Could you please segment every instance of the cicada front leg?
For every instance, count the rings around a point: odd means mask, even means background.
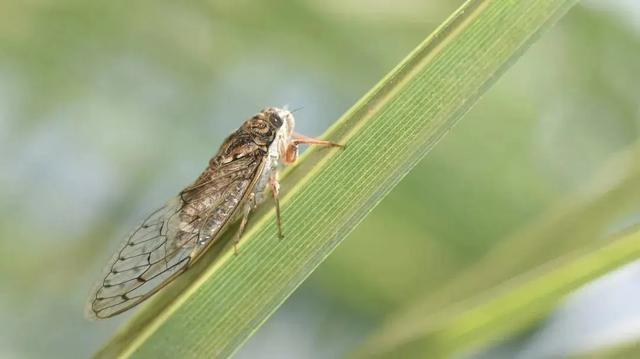
[[[287,145],[285,151],[284,156],[284,160],[285,164],[289,164],[293,163],[298,159],[298,155],[299,144],[318,145],[328,147],[338,147],[343,148],[346,146],[329,141],[309,137],[295,132],[291,134],[291,139]]]
[[[339,144],[331,142],[332,141],[322,140],[310,137],[294,132],[291,136],[291,142],[297,145],[300,144],[319,145],[329,147],[339,147],[344,148],[344,145]]]
[[[318,145],[328,147],[339,147],[344,148],[344,146],[330,141],[322,140],[305,136],[294,132],[292,133],[289,141],[285,144],[284,153],[281,153],[284,164],[292,164],[297,160],[298,156],[299,145],[301,144]],[[269,181],[276,208],[276,218],[278,229],[278,234],[281,239],[284,238],[282,228],[282,224],[279,201],[279,183],[277,177],[277,171],[273,171],[270,176]]]

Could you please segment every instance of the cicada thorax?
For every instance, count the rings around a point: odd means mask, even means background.
[[[176,242],[180,245],[191,243],[195,245],[203,245],[213,240],[225,224],[232,221],[237,208],[242,206],[240,202],[246,197],[247,190],[259,175],[259,170],[266,158],[270,142],[263,143],[276,136],[265,132],[260,135],[249,132],[249,128],[254,128],[256,123],[266,123],[261,120],[250,119],[238,130],[226,139],[215,157],[210,160],[208,168],[204,171],[194,184],[181,192],[180,196],[183,201],[183,207],[176,219]],[[261,124],[255,128],[262,128]]]
[[[213,157],[210,161],[209,166],[209,170],[216,171],[219,166],[247,156],[259,156],[261,151],[263,154],[266,150],[267,145],[256,143],[254,136],[247,132],[242,128],[227,138],[221,147],[217,156]]]

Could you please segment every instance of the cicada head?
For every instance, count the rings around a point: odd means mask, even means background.
[[[275,108],[268,108],[262,111],[268,118],[272,126],[278,130],[280,136],[287,137],[291,136],[291,134],[295,125],[295,120],[293,114],[289,111],[285,109]]]
[[[245,131],[251,134],[255,143],[261,145],[269,145],[275,141],[281,142],[286,142],[286,139],[292,134],[294,123],[294,119],[291,112],[287,110],[272,107],[263,110],[245,122],[243,126]]]

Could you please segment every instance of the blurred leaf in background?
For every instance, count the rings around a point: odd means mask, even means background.
[[[0,251],[0,357],[86,357],[95,351],[126,317],[92,324],[81,318],[88,287],[119,238],[149,209],[157,205],[195,178],[224,137],[248,116],[266,105],[304,106],[297,120],[300,132],[318,135],[463,1],[399,1],[391,2],[302,0],[265,2],[112,2],[9,0],[0,5]],[[236,356],[241,357],[302,357],[331,358],[351,353],[389,318],[460,277],[518,237],[520,233],[592,184],[615,156],[637,140],[640,84],[640,5],[630,0],[603,1],[583,1],[519,60],[462,122],[381,204]],[[515,334],[512,354],[537,344],[540,351],[528,350],[527,356],[595,350],[586,343],[563,349],[543,341],[545,326]],[[554,247],[527,262],[527,270],[555,257]],[[624,327],[635,334],[615,337],[605,344],[640,337],[640,328]],[[589,309],[574,316],[596,311],[603,302],[592,299]],[[625,309],[638,297],[631,295],[628,302],[615,302]],[[629,210],[627,223],[635,223],[633,210]],[[500,274],[506,280],[522,270]],[[629,310],[626,317],[640,318],[640,313]],[[497,283],[487,280],[485,289]]]

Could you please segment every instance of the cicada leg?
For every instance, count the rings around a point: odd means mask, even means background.
[[[330,141],[317,139],[299,134],[294,132],[291,136],[291,138],[284,149],[283,160],[284,164],[291,164],[297,161],[299,145],[301,144],[318,145],[328,147],[337,147],[344,148],[345,146],[340,144],[334,143]],[[277,179],[277,174],[274,170],[269,179],[269,180],[276,208],[276,218],[278,229],[278,234],[281,239],[284,237],[282,229],[282,224],[280,212],[279,197],[279,183]]]
[[[242,235],[246,226],[251,210],[254,205],[255,201],[255,194],[251,193],[246,204],[244,204],[242,218],[239,229],[238,230],[233,241],[234,253],[237,255],[239,252],[237,247],[240,241]]]
[[[322,140],[310,137],[294,132],[291,136],[291,143],[296,145],[300,144],[319,145],[329,147],[344,147],[344,145],[339,144],[331,142],[332,141]]]
[[[271,188],[272,195],[275,203],[276,215],[276,219],[278,230],[278,235],[280,239],[284,238],[282,227],[281,215],[280,213],[279,192],[280,186],[277,177],[277,171],[273,171],[269,179],[269,183]]]
[[[294,163],[297,159],[298,155],[298,145],[291,143],[290,143],[286,145],[286,148],[284,152],[283,161],[286,164],[290,164]]]
[[[334,143],[330,141],[317,139],[293,132],[291,136],[291,139],[287,145],[284,154],[284,163],[289,164],[294,163],[298,157],[298,146],[301,144],[318,145],[328,147],[339,147],[344,148],[345,146],[340,144]]]

